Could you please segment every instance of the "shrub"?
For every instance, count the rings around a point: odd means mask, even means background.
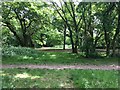
[[[9,56],[22,55],[31,56],[39,53],[40,52],[31,48],[23,47],[16,47],[10,46],[12,47],[3,47],[2,50],[2,56]]]
[[[100,53],[95,52],[94,53],[90,53],[89,56],[91,58],[101,58],[104,57],[99,54]]]

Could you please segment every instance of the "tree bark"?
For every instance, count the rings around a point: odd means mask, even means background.
[[[103,25],[104,35],[106,46],[106,56],[109,56],[110,52],[110,47],[109,34],[108,36],[109,31],[108,33],[106,29],[105,21],[103,21]]]
[[[68,27],[70,34],[70,38],[72,46],[72,53],[76,53],[74,46],[73,35],[72,36],[72,31],[69,25]]]
[[[72,3],[70,1],[70,3],[72,10],[72,14],[73,18],[72,16],[74,24],[75,29],[74,27],[75,31],[75,37],[76,35],[75,42],[74,53],[78,53],[78,44],[79,44],[78,40],[79,42],[78,38],[79,40],[78,36],[79,32],[78,31],[78,27],[76,19],[75,14],[74,8]]]
[[[89,46],[88,41],[89,43],[88,39],[87,26],[87,24],[85,16],[85,8],[86,10],[84,3],[83,6],[83,10],[84,8],[83,12],[83,16],[82,14],[84,23],[85,24],[84,29],[84,49],[86,58],[90,57],[89,56]]]
[[[115,45],[116,39],[120,31],[120,4],[119,6],[120,3],[118,3],[118,21],[116,30],[115,34],[113,38],[112,45],[112,56],[114,57],[115,56],[116,44]]]
[[[93,34],[92,21],[92,15],[91,17],[92,11],[92,6],[90,2],[89,7],[89,12],[88,13],[89,15],[88,28],[90,35],[90,41],[89,39],[90,44],[90,48],[88,49],[90,49],[90,53],[94,53],[95,51],[94,43]]]
[[[64,24],[64,39],[63,46],[63,50],[65,50],[65,46],[66,40],[66,24]]]

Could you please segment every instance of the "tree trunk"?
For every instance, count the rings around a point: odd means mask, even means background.
[[[76,34],[75,47],[75,53],[78,53],[78,47],[79,42],[78,38],[79,40],[78,35],[78,29],[76,27]]]
[[[71,29],[69,27],[70,34],[70,38],[72,46],[72,53],[76,53],[74,46],[73,38]]]
[[[92,15],[91,17],[92,11],[92,6],[90,2],[89,7],[88,15],[89,14],[88,29],[90,34],[89,40],[90,39],[89,41],[90,43],[90,48],[89,46],[90,52],[90,53],[94,53],[95,52],[95,48],[93,42],[94,44],[93,34],[92,21]]]
[[[119,32],[116,31],[116,32],[113,39],[112,46],[112,55],[114,58],[115,54],[116,46],[115,41],[116,43],[116,37],[118,36]]]
[[[78,53],[78,47],[79,41],[78,38],[79,40],[78,34],[79,36],[78,27],[76,23],[75,16],[74,19],[75,31],[76,38],[75,39],[75,53]]]
[[[111,43],[107,44],[106,48],[107,46],[106,51],[106,56],[109,56],[110,54],[110,44]]]
[[[23,46],[26,47],[28,46],[28,39],[27,34],[26,36],[24,32],[23,34]]]
[[[105,34],[105,38],[106,46],[106,56],[109,56],[110,54],[110,41],[107,39],[109,39],[107,34]],[[105,33],[106,33],[106,32],[105,31]]]
[[[66,40],[66,25],[64,23],[64,41],[63,46],[63,50],[65,50],[65,46]]]
[[[109,32],[106,30],[106,21],[105,21],[105,18],[103,19],[103,30],[104,30],[104,38],[105,38],[105,43],[106,43],[106,56],[109,56],[110,53],[110,40],[109,40]],[[104,17],[104,16],[103,16]]]
[[[29,36],[29,47],[34,47],[34,46],[31,36]]]
[[[116,39],[120,31],[120,5],[118,5],[118,22],[116,30],[112,43],[112,54],[113,58],[115,56],[116,44],[115,46]],[[120,4],[119,2],[118,4]]]

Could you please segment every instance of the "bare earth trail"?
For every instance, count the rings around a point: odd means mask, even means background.
[[[36,69],[57,69],[55,70],[64,69],[77,69],[90,70],[97,70],[95,69],[102,70],[120,70],[120,66],[115,66],[117,65],[113,66],[115,65],[102,65],[98,66],[94,65],[37,65],[29,64],[27,65],[1,65],[0,67],[4,69],[7,68],[23,68]]]

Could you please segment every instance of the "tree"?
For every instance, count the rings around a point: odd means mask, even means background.
[[[32,39],[32,35],[33,35],[35,31],[33,29],[32,31],[32,26],[36,25],[35,24],[35,22],[37,22],[39,16],[38,15],[35,11],[34,8],[31,7],[31,3],[23,2],[14,2],[16,3],[8,2],[4,2],[2,5],[3,14],[2,15],[3,20],[2,21],[4,24],[4,26],[8,27],[8,28],[13,34],[16,38],[19,44],[19,45],[27,47],[34,47],[34,45]]]
[[[60,7],[57,3],[53,2],[52,3],[55,8],[55,9],[58,13],[64,22],[67,26],[70,33],[70,38],[72,46],[72,51],[73,53],[77,53],[78,51],[78,42],[79,28],[80,30],[79,26],[81,19],[80,15],[78,13],[77,15],[76,8],[74,2],[64,2],[63,0],[63,4],[62,6],[62,1],[61,3],[60,1],[61,5]],[[73,35],[73,34],[75,34],[75,39]]]

